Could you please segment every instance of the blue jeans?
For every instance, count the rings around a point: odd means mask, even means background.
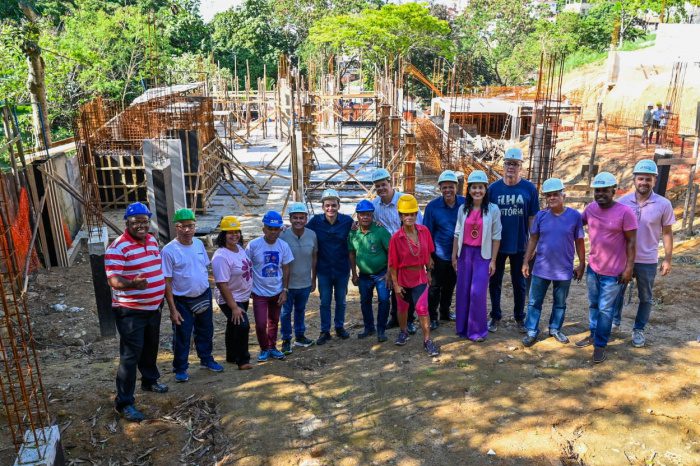
[[[386,270],[377,274],[359,274],[359,288],[361,303],[361,308],[365,331],[375,331],[375,325],[372,305],[373,299],[373,291],[376,287],[378,303],[377,330],[381,335],[385,332],[389,313],[390,303],[389,291],[386,285]]]
[[[652,309],[653,287],[657,270],[657,264],[652,264],[634,263],[634,275],[637,284],[639,303],[635,320],[634,330],[643,330],[648,322]],[[615,310],[613,316],[613,324],[620,325],[625,292],[627,285],[623,285],[615,305]]]
[[[306,329],[304,322],[306,307],[311,290],[311,286],[298,289],[289,289],[287,295],[287,299],[282,309],[280,317],[281,329],[281,334],[282,340],[291,340],[292,332],[292,310],[294,315],[294,334],[296,338],[303,337]]]
[[[529,305],[525,322],[525,326],[528,331],[528,335],[535,338],[539,332],[539,324],[544,298],[551,282],[553,285],[553,301],[552,310],[549,321],[549,331],[559,331],[562,327],[564,321],[566,309],[566,302],[571,282],[571,280],[566,280],[562,281],[545,279],[532,274],[531,281]]]
[[[589,301],[589,326],[591,334],[594,339],[594,345],[598,347],[606,347],[610,335],[612,324],[612,317],[615,304],[623,286],[618,282],[618,277],[608,276],[597,274],[588,265],[586,273]]]
[[[173,324],[173,367],[176,374],[186,371],[189,365],[188,361],[191,339],[193,332],[197,355],[202,363],[213,361],[212,353],[213,345],[213,318],[211,289],[207,289],[200,297],[191,298],[178,296],[174,296],[175,305],[183,320],[180,325]],[[206,310],[198,314],[192,314],[190,306],[208,297],[209,305]]]
[[[510,264],[510,269],[511,281],[513,288],[513,295],[514,305],[513,310],[515,320],[519,322],[523,321],[525,317],[525,300],[527,292],[527,282],[522,273],[522,267],[524,259],[524,252],[520,252],[513,254],[504,254],[499,252],[496,258],[496,266],[494,274],[489,281],[489,291],[492,307],[490,317],[495,320],[500,320],[502,316],[501,304],[502,284],[505,271],[506,258]]]
[[[335,308],[334,325],[336,329],[344,328],[344,324],[346,307],[346,297],[350,272],[349,269],[343,274],[336,274],[332,275],[318,274],[318,288],[320,296],[320,306],[321,332],[325,333],[330,331],[331,315],[331,302],[335,296]]]

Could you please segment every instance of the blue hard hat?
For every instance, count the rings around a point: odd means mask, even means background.
[[[391,179],[391,176],[387,169],[381,168],[377,168],[372,174],[372,182],[375,182],[380,181],[386,179]]]
[[[544,193],[563,191],[565,188],[563,182],[558,178],[549,178],[543,182],[541,190],[543,194]]]
[[[488,178],[485,172],[481,170],[475,170],[470,173],[470,174],[467,181],[468,184],[475,183],[482,183],[488,185]]]
[[[517,147],[512,147],[508,149],[507,149],[504,156],[504,160],[510,160],[523,161],[523,154],[521,149]]]
[[[146,205],[140,202],[135,202],[128,206],[124,215],[124,220],[132,216],[141,215],[146,215],[150,218],[152,214]]]
[[[590,186],[594,188],[599,188],[612,187],[617,185],[616,178],[611,173],[607,172],[601,172],[595,176]]]
[[[274,211],[269,211],[264,214],[263,220],[263,224],[266,226],[276,228],[281,228],[283,225],[283,221],[282,217],[278,212]]]
[[[289,215],[296,213],[301,213],[308,214],[308,211],[305,204],[301,202],[295,202],[290,205],[290,206],[287,211]]]
[[[647,174],[658,175],[658,169],[656,163],[652,160],[648,159],[645,159],[638,161],[633,170],[633,174]]]
[[[438,185],[442,183],[443,182],[449,182],[458,183],[458,179],[457,176],[454,171],[450,170],[444,170],[440,175],[438,179]]]
[[[374,212],[375,208],[371,201],[364,199],[363,199],[356,205],[355,212],[359,213],[364,212]]]

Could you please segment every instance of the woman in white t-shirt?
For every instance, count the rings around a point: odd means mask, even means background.
[[[252,264],[244,249],[240,223],[235,216],[227,216],[222,219],[220,226],[220,232],[216,239],[217,249],[212,258],[212,268],[217,288],[216,293],[216,298],[220,308],[227,318],[227,323],[225,335],[226,355],[227,362],[237,364],[240,370],[252,369],[248,347],[249,331],[250,327],[247,312],[252,286]]]

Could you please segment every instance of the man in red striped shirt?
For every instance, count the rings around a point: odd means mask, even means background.
[[[115,399],[115,408],[126,420],[137,422],[144,420],[144,415],[134,407],[134,396],[137,366],[141,374],[141,386],[143,390],[159,393],[164,393],[168,391],[167,385],[157,382],[160,376],[156,363],[158,350],[161,313],[165,290],[165,281],[161,267],[161,257],[156,238],[148,233],[151,213],[144,204],[137,202],[128,206],[124,217],[126,222],[126,231],[111,243],[105,255],[105,270],[108,281],[113,290],[113,308],[118,332],[120,336],[120,362],[116,379],[117,395]]]

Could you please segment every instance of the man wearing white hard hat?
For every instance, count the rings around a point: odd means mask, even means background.
[[[489,186],[489,199],[501,208],[502,237],[496,261],[496,272],[490,277],[489,290],[492,306],[489,324],[489,331],[496,332],[502,315],[501,304],[501,292],[506,260],[510,262],[510,272],[513,289],[513,313],[518,330],[522,333],[527,332],[524,326],[526,293],[527,286],[525,277],[521,274],[530,228],[535,215],[539,210],[538,192],[534,184],[520,176],[523,159],[522,150],[516,147],[507,149],[504,158],[504,177]]]
[[[454,320],[455,313],[450,310],[456,283],[456,272],[452,264],[453,236],[460,206],[466,201],[464,196],[457,194],[458,179],[456,173],[451,170],[444,170],[438,178],[438,185],[442,196],[431,201],[426,205],[423,223],[430,232],[434,242],[433,264],[431,283],[429,288],[428,305],[431,322],[431,331],[439,326],[438,318],[444,321]]]
[[[652,292],[658,265],[658,246],[662,239],[665,256],[660,268],[661,275],[665,277],[671,270],[673,243],[672,227],[675,222],[673,207],[668,199],[652,191],[658,175],[657,165],[651,160],[641,160],[634,166],[633,179],[635,191],[620,198],[618,202],[631,208],[636,214],[639,226],[637,232],[634,276],[636,280],[639,300],[632,336],[632,344],[636,347],[643,347],[645,343],[644,331],[652,310],[653,298]],[[624,298],[624,286],[617,301],[613,321],[613,329],[619,328]]]
[[[525,262],[522,267],[523,276],[531,278],[528,309],[525,323],[528,333],[522,340],[524,347],[532,346],[537,340],[543,304],[549,285],[552,284],[552,310],[549,321],[549,335],[562,344],[568,343],[569,339],[562,331],[566,310],[566,302],[572,278],[581,279],[585,268],[585,247],[582,217],[578,211],[564,205],[565,198],[564,185],[559,178],[551,178],[544,181],[541,191],[546,200],[547,208],[538,212],[531,227]],[[528,259],[534,255],[536,249],[537,254],[531,271]],[[578,256],[579,264],[574,268],[574,253]]]
[[[292,333],[292,313],[294,320],[294,331],[295,341],[294,346],[307,347],[313,345],[314,341],[305,337],[305,313],[309,295],[316,289],[316,268],[318,245],[315,232],[305,227],[308,219],[308,211],[305,204],[301,202],[295,202],[290,205],[288,211],[291,227],[287,229],[279,237],[288,244],[294,257],[290,265],[287,299],[284,303],[280,318],[282,343],[282,352],[287,355],[292,353],[291,337]]]
[[[375,208],[374,216],[374,220],[386,228],[389,232],[392,235],[401,228],[401,222],[397,206],[399,199],[403,194],[394,188],[391,181],[391,174],[385,168],[376,168],[372,174],[372,181],[377,195],[372,201]],[[396,299],[392,290],[391,297],[391,305],[390,320],[387,325],[387,329],[398,326],[397,305]],[[408,316],[408,332],[412,335],[416,333],[415,320],[415,311],[411,309]],[[416,224],[423,224],[423,219],[422,212],[418,211]],[[389,275],[387,275],[388,282],[387,286],[393,290]]]
[[[649,135],[649,131],[653,123],[653,107],[654,107],[653,103],[648,103],[647,108],[644,113],[643,118],[642,125],[643,123],[643,129],[641,137],[641,145],[645,145],[648,144]]]
[[[606,358],[606,348],[610,336],[615,303],[623,285],[631,280],[633,271],[637,225],[637,219],[632,209],[613,200],[617,185],[615,177],[610,172],[600,172],[594,179],[591,185],[594,190],[594,203],[588,204],[583,213],[583,223],[587,226],[590,243],[589,263],[586,270],[589,304],[589,321],[590,335],[576,343],[576,347],[585,347],[594,344],[593,363],[602,363]]]
[[[333,339],[330,333],[331,319],[331,305],[334,297],[335,303],[334,325],[336,336],[342,339],[347,339],[351,335],[344,329],[347,291],[350,274],[350,266],[348,246],[348,235],[354,223],[352,217],[345,214],[339,213],[340,199],[336,190],[326,189],[322,194],[321,200],[323,213],[314,215],[305,226],[316,233],[318,248],[316,268],[320,301],[321,333],[315,344],[322,345]]]

